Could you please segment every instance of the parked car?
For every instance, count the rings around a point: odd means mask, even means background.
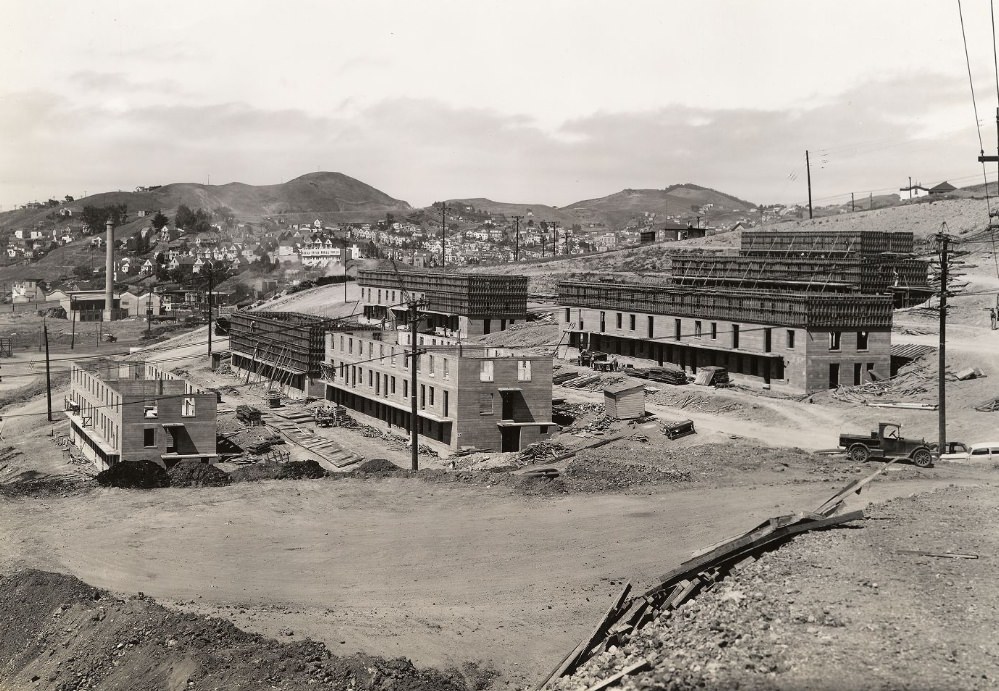
[[[940,454],[939,460],[960,463],[986,463],[990,462],[999,463],[999,442],[984,442],[972,444],[965,444],[960,442],[948,443],[947,453]]]

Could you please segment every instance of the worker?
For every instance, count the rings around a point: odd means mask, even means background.
[[[997,330],[997,311],[995,307],[990,309],[991,330]]]

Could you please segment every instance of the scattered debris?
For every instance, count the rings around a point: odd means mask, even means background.
[[[969,367],[955,373],[956,379],[962,381],[985,377],[984,372],[978,368]]]
[[[230,485],[232,481],[228,474],[214,465],[194,459],[186,459],[177,463],[167,471],[170,479],[170,485],[176,487],[217,487]]]
[[[662,425],[662,430],[664,435],[671,440],[696,433],[693,421],[689,420],[681,420],[683,421],[665,422]]]

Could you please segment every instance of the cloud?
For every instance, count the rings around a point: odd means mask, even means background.
[[[958,171],[976,172],[977,140],[973,128],[954,128],[953,114],[970,105],[960,83],[942,76],[922,75],[859,84],[838,96],[789,110],[715,109],[675,106],[640,112],[598,112],[549,128],[522,114],[505,114],[486,108],[449,106],[432,99],[398,98],[367,106],[319,113],[300,108],[261,108],[242,103],[189,104],[185,98],[135,105],[98,99],[80,102],[70,95],[35,92],[6,96],[0,109],[0,131],[14,133],[0,155],[0,183],[6,203],[12,189],[38,188],[37,196],[72,190],[205,179],[269,185],[318,168],[343,172],[417,205],[440,198],[484,196],[499,200],[563,205],[629,188],[662,187],[679,182],[694,182],[758,202],[804,200],[804,151],[813,151],[813,190],[816,201],[843,194],[901,187],[909,175],[930,184]],[[123,91],[136,86],[120,74],[83,72],[76,78],[94,90]]]

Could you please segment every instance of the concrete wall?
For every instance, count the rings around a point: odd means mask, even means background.
[[[888,377],[890,365],[890,330],[869,331],[867,351],[857,351],[857,331],[842,331],[839,351],[829,351],[829,331],[809,331],[801,328],[606,310],[561,307],[557,313],[560,327],[588,334],[592,348],[646,360],[652,365],[670,361],[693,374],[698,367],[713,365],[726,367],[734,380],[747,385],[769,385],[772,389],[790,392],[813,392],[828,388],[830,363],[840,363],[840,383],[850,385],[854,384],[854,364],[861,363],[865,374],[869,363],[878,378]],[[627,340],[621,341],[599,340],[604,336]],[[738,327],[738,348],[734,348],[736,327]],[[593,336],[597,335],[597,346],[592,345]],[[864,373],[861,382],[871,381]],[[784,365],[781,372],[776,359]],[[576,354],[574,348],[566,357]],[[605,345],[616,349],[606,351]],[[769,350],[765,346],[769,335]]]

